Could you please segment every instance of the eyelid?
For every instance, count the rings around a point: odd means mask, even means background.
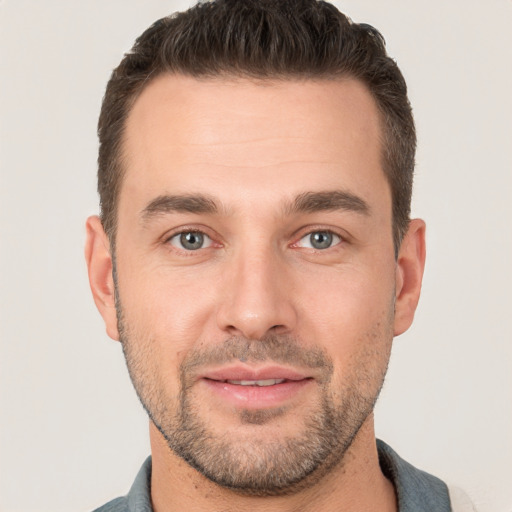
[[[295,237],[295,242],[291,243],[291,247],[295,247],[309,249],[314,250],[320,252],[324,252],[334,248],[344,242],[347,242],[348,237],[339,231],[332,228],[328,228],[320,226],[307,226],[309,227],[300,230],[299,236]],[[313,247],[303,247],[299,245],[301,241],[305,238],[310,236],[315,232],[320,232],[329,233],[335,237],[337,237],[339,240],[326,249],[317,249]]]
[[[192,253],[200,251],[202,249],[207,249],[213,247],[221,247],[223,244],[217,241],[218,237],[213,234],[211,229],[206,228],[205,226],[189,225],[185,225],[174,228],[161,237],[161,240],[164,245],[171,245],[173,249],[187,253]],[[186,249],[171,243],[171,240],[185,233],[199,233],[209,240],[208,245],[195,251]]]
[[[195,251],[205,249],[212,246],[213,240],[205,233],[197,230],[191,231],[193,230],[187,230],[176,233],[168,239],[168,243],[174,247],[178,249],[183,250],[189,252],[194,252],[194,250],[187,250],[186,248],[182,247],[179,241],[182,235],[188,233],[196,233],[202,235],[204,243],[204,245]],[[178,242],[175,245],[174,241]]]

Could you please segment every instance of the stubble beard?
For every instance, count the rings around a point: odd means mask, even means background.
[[[293,436],[260,435],[257,430],[261,426],[271,425],[273,420],[280,416],[280,412],[241,410],[239,419],[241,424],[253,424],[255,431],[251,436],[237,439],[232,432],[225,434],[214,433],[194,412],[194,405],[184,396],[175,422],[164,425],[152,419],[172,450],[212,482],[243,495],[262,496],[275,496],[293,494],[314,484],[340,462],[367,415],[355,424],[348,424],[346,415],[342,414],[344,421],[340,422],[331,401],[326,398],[303,420],[302,432]]]
[[[141,362],[151,360],[151,342],[127,337],[127,331],[123,325],[121,339],[129,373],[138,396],[150,418],[166,440],[170,449],[212,482],[243,495],[262,496],[275,496],[292,494],[315,484],[335,467],[342,465],[344,456],[361,427],[373,409],[382,385],[387,365],[375,381],[374,369],[370,375],[369,368],[359,366],[357,382],[353,382],[335,397],[331,394],[332,363],[325,353],[315,350],[312,355],[326,368],[324,380],[320,383],[320,398],[313,405],[304,419],[302,432],[292,437],[258,436],[257,429],[271,423],[282,411],[240,410],[240,423],[256,425],[254,435],[237,439],[232,433],[217,433],[198,412],[187,373],[189,358],[180,366],[180,392],[178,400],[169,399],[163,386],[158,384],[153,369],[144,366]],[[295,359],[306,360],[312,356],[289,338],[274,337],[256,341],[230,338],[217,351],[229,358],[249,362],[266,360],[279,363],[283,353],[295,352]],[[200,360],[212,359],[203,353]],[[361,392],[370,388],[371,392]]]
[[[305,349],[294,339],[288,336],[269,336],[261,340],[248,340],[244,338],[229,338],[221,345],[199,352],[192,351],[180,365],[180,390],[178,398],[169,397],[165,390],[165,384],[158,381],[158,370],[147,361],[158,361],[158,357],[152,357],[154,344],[151,339],[134,335],[125,324],[120,306],[118,305],[119,332],[130,376],[140,401],[154,424],[163,436],[171,450],[212,482],[243,495],[262,496],[275,496],[292,494],[315,484],[336,467],[343,465],[344,456],[365,421],[372,412],[384,380],[389,354],[374,353],[376,349],[368,350],[349,365],[351,375],[345,379],[343,389],[332,390],[333,365],[331,358],[321,349]],[[254,424],[254,435],[236,437],[233,432],[221,433],[210,427],[206,419],[202,417],[194,400],[193,374],[195,368],[205,364],[230,362],[234,360],[252,363],[265,361],[292,364],[322,369],[322,378],[318,380],[319,396],[304,418],[302,432],[293,436],[258,435],[259,429],[272,424],[274,418],[287,412],[279,410],[240,410],[240,425]]]

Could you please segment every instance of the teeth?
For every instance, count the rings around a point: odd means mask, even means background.
[[[270,386],[284,382],[285,379],[267,379],[265,380],[228,380],[227,382],[231,384],[237,385],[248,386]]]

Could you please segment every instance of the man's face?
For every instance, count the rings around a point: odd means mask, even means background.
[[[120,195],[116,249],[119,332],[134,385],[151,418],[173,450],[216,483],[256,494],[278,494],[303,481],[320,476],[339,461],[363,424],[369,419],[384,377],[395,327],[396,266],[392,237],[391,194],[381,166],[380,128],[375,103],[362,84],[354,80],[253,82],[245,80],[198,80],[177,76],[162,76],[151,83],[137,100],[128,118],[124,142],[125,174]],[[109,333],[118,337],[111,318]]]

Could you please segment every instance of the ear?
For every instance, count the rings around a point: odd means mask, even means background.
[[[113,340],[119,341],[119,334],[117,326],[117,315],[115,305],[115,290],[113,276],[113,266],[109,240],[98,216],[92,216],[87,219],[86,226],[86,235],[85,256],[88,269],[89,281],[95,303],[105,323],[107,333]]]
[[[406,331],[412,323],[420,294],[426,255],[425,244],[425,233],[426,227],[424,222],[420,219],[415,219],[410,222],[408,230],[401,244],[397,261],[396,276],[396,295],[394,329],[394,335],[397,336]]]

